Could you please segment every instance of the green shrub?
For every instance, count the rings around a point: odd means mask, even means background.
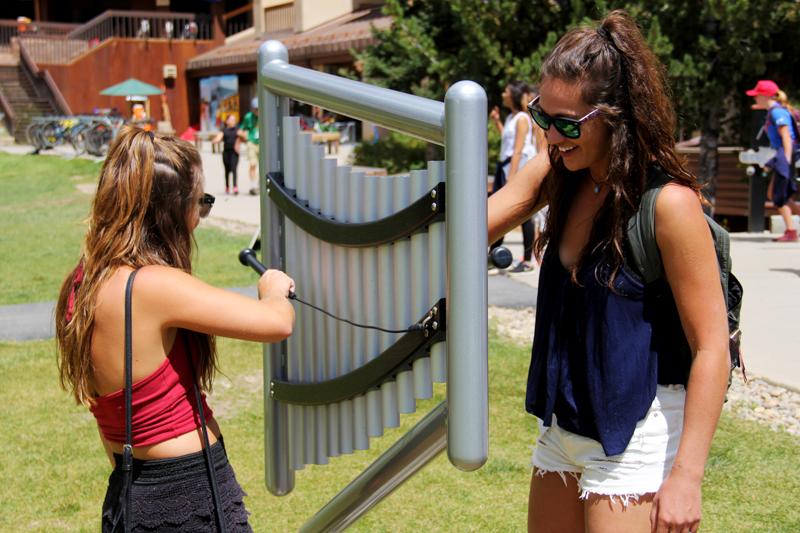
[[[394,132],[389,132],[374,143],[363,143],[356,146],[353,155],[353,165],[381,168],[385,168],[389,174],[393,174],[425,168],[428,155],[426,142],[416,138]],[[489,123],[488,130],[488,153],[487,170],[488,174],[493,175],[496,162],[499,155],[500,142],[501,138],[500,133]]]
[[[425,169],[426,165],[426,142],[419,139],[394,132],[388,132],[386,135],[382,135],[376,143],[361,143],[355,147],[353,159],[355,165],[381,168],[385,168],[390,175],[411,170]]]

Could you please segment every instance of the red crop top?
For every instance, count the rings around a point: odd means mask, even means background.
[[[132,439],[134,447],[154,445],[187,433],[200,427],[201,423],[197,409],[191,373],[184,347],[183,333],[179,330],[172,349],[162,364],[152,374],[133,384],[132,393]],[[95,398],[95,402],[90,408],[105,439],[109,441],[125,443],[125,413],[124,388],[112,393]],[[205,394],[201,394],[203,407],[207,422],[212,421],[213,413],[206,403]]]

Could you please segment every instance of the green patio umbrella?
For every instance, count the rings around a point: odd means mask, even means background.
[[[129,78],[129,79],[105,89],[100,92],[101,95],[113,96],[140,96],[159,95],[163,93],[161,89],[157,87],[133,78]]]

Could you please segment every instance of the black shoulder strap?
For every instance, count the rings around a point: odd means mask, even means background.
[[[131,514],[130,503],[130,497],[132,478],[133,457],[132,448],[132,289],[134,280],[138,270],[134,270],[130,274],[126,284],[125,299],[125,359],[124,363],[125,383],[124,395],[125,399],[125,442],[123,449],[122,469],[126,486],[121,489],[125,492],[124,499],[125,510],[124,515],[124,529],[126,533],[130,532],[130,518]]]
[[[138,270],[134,270],[127,280],[125,296],[125,361],[124,365],[125,375],[125,443],[123,449],[122,469],[125,474],[124,501],[125,508],[124,517],[124,533],[129,533],[131,526],[130,521],[131,513],[130,509],[133,461],[132,444],[132,289],[134,280]],[[195,397],[200,418],[204,443],[204,453],[208,469],[218,531],[222,533],[226,532],[225,522],[223,516],[213,461],[211,455],[205,416],[195,370],[189,347],[184,334],[179,330],[179,334],[183,343],[193,381]]]
[[[189,344],[183,331],[179,330],[179,334],[183,343],[185,354],[188,361],[193,383],[194,393],[196,403],[201,422],[202,434],[204,442],[204,455],[206,460],[215,512],[215,516],[217,523],[217,530],[221,533],[226,533],[226,528],[216,476],[215,470],[212,457],[202,399],[197,381],[199,377],[195,370],[192,354]]]

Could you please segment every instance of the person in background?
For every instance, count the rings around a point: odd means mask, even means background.
[[[633,19],[623,11],[612,11],[601,22],[579,26],[563,36],[541,66],[540,95],[528,107],[534,121],[545,131],[549,149],[528,162],[508,184],[488,199],[489,243],[528,219],[541,205],[549,204],[546,228],[536,246],[544,251],[539,277],[534,334],[524,407],[543,425],[533,453],[528,513],[528,531],[688,533],[701,529],[702,486],[706,461],[722,408],[730,370],[727,314],[714,242],[704,214],[701,186],[674,151],[675,115],[666,85],[666,73]],[[664,275],[648,286],[628,260],[627,230],[641,207],[644,191],[656,189],[653,244],[658,248]]]
[[[250,195],[258,195],[258,179],[257,174],[259,154],[258,98],[254,97],[251,101],[251,110],[245,114],[240,127],[241,130],[246,133],[247,151],[247,157],[249,165],[249,174],[251,185],[249,192]]]
[[[244,137],[244,133],[237,128],[237,122],[235,114],[231,113],[227,117],[225,121],[226,127],[214,137],[212,142],[216,143],[223,142],[222,160],[224,165],[225,179],[225,193],[229,195],[231,182],[228,180],[232,176],[233,195],[238,195],[237,170],[239,160],[240,144]]]
[[[500,109],[495,105],[490,114],[490,119],[501,134],[501,146],[494,179],[492,194],[500,190],[504,185],[512,180],[527,161],[536,155],[538,149],[534,143],[532,121],[524,109],[527,104],[526,98],[528,87],[520,81],[513,81],[506,86],[502,94],[503,106],[510,111],[503,123],[500,119]],[[531,220],[527,220],[522,223],[524,255],[521,261],[509,270],[514,273],[530,272],[533,268],[530,263],[533,249],[534,228]],[[502,237],[492,245],[492,249],[501,245],[503,241]]]
[[[278,270],[267,270],[258,281],[258,300],[209,285],[192,275],[193,231],[212,208],[214,197],[204,193],[202,161],[195,147],[188,142],[127,126],[121,129],[102,167],[82,251],[76,268],[66,276],[58,297],[55,322],[61,385],[94,414],[102,442],[112,466],[102,513],[102,531],[147,531],[220,531],[213,527],[216,514],[230,532],[251,532],[242,489],[228,460],[220,427],[205,399],[219,364],[216,335],[258,342],[281,342],[292,333],[295,313],[287,295],[295,288],[293,280]],[[126,443],[126,390],[131,390],[131,441]],[[216,483],[210,483],[209,464],[213,464]],[[126,367],[131,374],[132,387],[126,387]]]
[[[764,128],[768,136],[771,147],[776,150],[776,156],[767,163],[772,175],[769,187],[769,196],[784,221],[785,231],[783,235],[772,240],[779,242],[798,242],[797,230],[792,218],[792,214],[800,214],[800,209],[794,199],[799,189],[795,180],[798,143],[798,134],[791,107],[785,94],[781,91],[776,83],[770,80],[759,80],[753,89],[746,91],[747,95],[755,99],[754,109],[763,109],[767,111],[767,118]]]

